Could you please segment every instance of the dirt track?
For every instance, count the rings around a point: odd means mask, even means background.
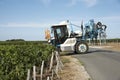
[[[64,67],[62,71],[60,73],[61,80],[89,80],[90,78],[90,77],[83,66],[80,64],[79,60],[70,56],[63,56],[61,57],[62,59],[63,61],[64,59],[63,64],[64,62]]]
[[[106,45],[111,47],[107,47],[104,49],[115,51],[120,51],[120,43],[109,43]]]

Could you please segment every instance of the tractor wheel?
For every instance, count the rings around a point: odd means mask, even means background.
[[[75,52],[78,53],[83,54],[88,52],[88,47],[87,43],[83,42],[77,42],[76,46],[75,47]]]

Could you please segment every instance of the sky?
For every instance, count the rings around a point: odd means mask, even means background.
[[[120,38],[120,0],[0,0],[0,41],[2,41],[10,39],[18,39],[31,40],[29,41],[36,40],[45,40],[45,35],[44,33],[45,29],[49,28],[54,24],[61,23],[59,22],[64,21],[68,20],[75,24],[80,25],[82,25],[81,24],[82,19],[84,24],[88,22],[90,19],[94,19],[96,23],[100,20],[103,24],[107,25],[107,38]]]

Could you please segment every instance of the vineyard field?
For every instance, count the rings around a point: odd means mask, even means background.
[[[3,80],[25,80],[27,75],[27,70],[29,69],[33,69],[31,68],[35,65],[39,67],[43,59],[45,62],[46,67],[49,64],[47,64],[51,56],[52,51],[54,51],[54,47],[50,45],[46,44],[48,43],[38,42],[27,42],[23,41],[25,42],[0,42],[0,79]]]

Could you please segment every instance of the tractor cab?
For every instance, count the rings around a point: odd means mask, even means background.
[[[53,38],[51,42],[52,42],[53,45],[58,46],[61,44],[63,44],[68,37],[69,33],[68,32],[67,25],[55,25],[51,27],[51,33]]]

